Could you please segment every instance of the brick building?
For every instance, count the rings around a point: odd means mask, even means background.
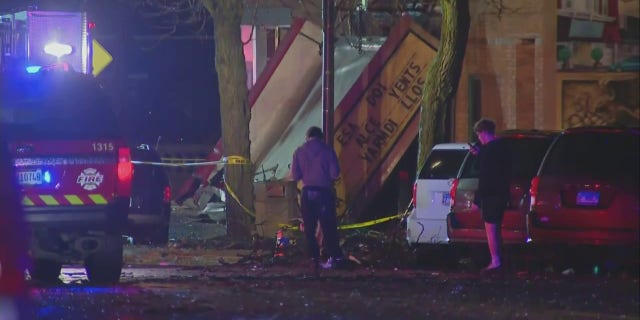
[[[621,68],[615,68],[623,59],[638,56],[638,0],[610,0],[538,1],[512,0],[499,7],[500,1],[470,1],[471,24],[463,71],[453,112],[453,140],[464,141],[470,138],[472,124],[482,116],[496,119],[499,129],[527,128],[546,129],[559,129],[577,125],[608,124],[638,125],[638,110],[640,106],[637,93],[638,81],[638,67],[629,64]],[[567,50],[569,67],[558,61],[558,50]],[[594,55],[598,57],[599,51],[601,58],[596,62],[590,59]]]

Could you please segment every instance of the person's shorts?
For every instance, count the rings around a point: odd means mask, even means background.
[[[483,221],[488,223],[497,224],[502,224],[503,216],[506,209],[508,200],[504,197],[500,196],[501,197],[487,197],[480,200],[480,205]]]

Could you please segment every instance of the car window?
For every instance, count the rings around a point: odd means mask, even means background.
[[[464,149],[446,150],[448,149],[434,149],[429,155],[419,175],[419,179],[448,179],[455,178],[462,163],[468,151]]]
[[[469,155],[463,165],[462,172],[460,176],[462,178],[478,178],[479,176],[479,164],[478,157],[473,155],[474,154],[469,154]]]
[[[0,101],[0,122],[2,126],[3,133],[11,138],[84,138],[94,136],[107,137],[116,136],[118,131],[116,118],[104,94],[93,80],[74,76],[62,77],[54,76],[29,79],[16,79],[9,82],[3,80]]]
[[[627,133],[616,133],[589,132],[578,134],[568,134],[560,136],[549,152],[549,154],[541,171],[541,175],[590,177],[594,179],[603,179],[617,181],[627,181],[637,185],[639,172],[639,139],[638,135]]]
[[[522,138],[518,139],[514,139],[509,143],[512,153],[512,170],[511,175],[512,179],[531,179],[537,172],[541,162],[552,140],[551,138]]]
[[[520,180],[523,179],[531,179],[537,172],[540,164],[552,140],[551,138],[525,137],[521,138],[504,138],[511,153],[511,178]],[[478,157],[471,155],[465,162],[462,171],[461,178],[479,178],[479,164]]]

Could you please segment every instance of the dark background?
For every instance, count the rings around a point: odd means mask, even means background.
[[[40,10],[71,11],[87,11],[89,22],[95,22],[95,27],[91,33],[92,37],[100,42],[113,57],[113,61],[98,75],[97,79],[111,98],[112,105],[118,116],[121,127],[131,144],[146,143],[154,144],[161,135],[161,144],[215,144],[220,134],[219,96],[214,61],[213,23],[210,18],[203,20],[201,15],[195,17],[189,13],[180,15],[163,14],[158,8],[136,6],[136,0],[31,0],[1,0],[0,12],[6,13],[24,10],[30,5]]]

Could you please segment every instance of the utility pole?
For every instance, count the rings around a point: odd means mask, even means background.
[[[333,149],[334,127],[334,39],[334,15],[335,11],[333,0],[323,0],[322,7],[323,33],[323,97],[322,101],[323,107],[323,127],[325,143]]]

